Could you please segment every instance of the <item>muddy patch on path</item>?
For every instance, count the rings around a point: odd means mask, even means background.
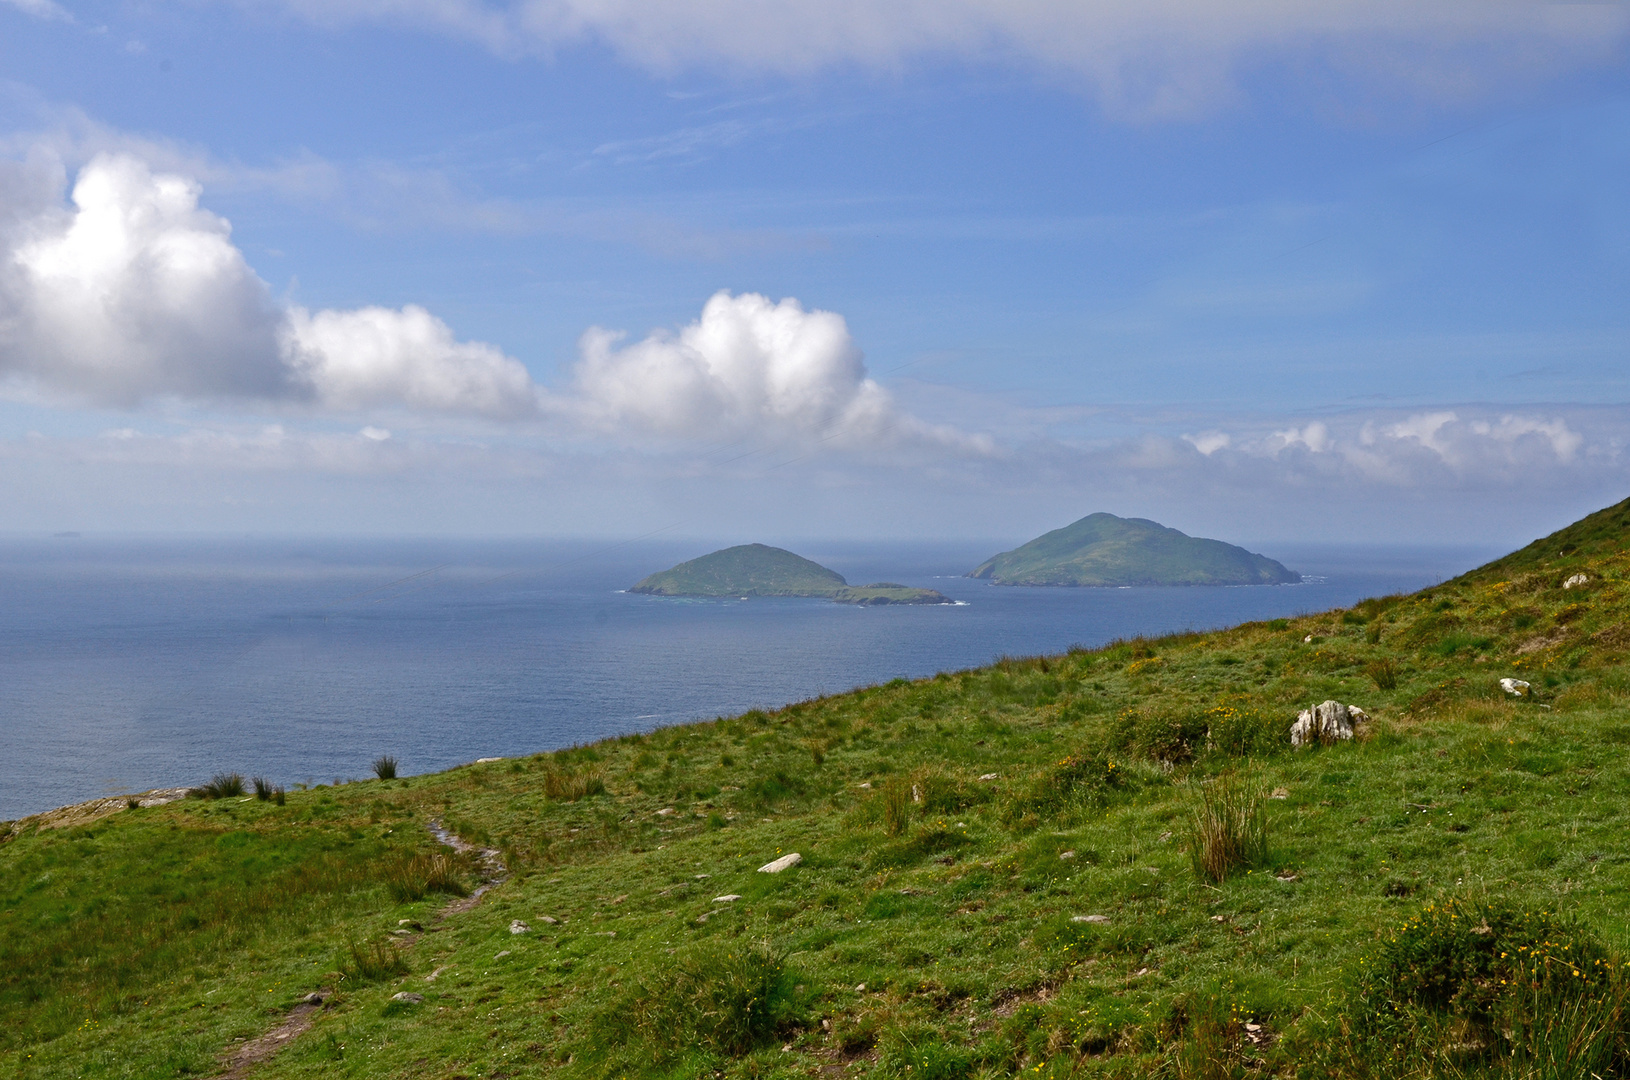
[[[291,1010],[275,1028],[230,1050],[215,1080],[245,1080],[256,1066],[270,1059],[310,1028],[318,1016],[328,1005],[326,991],[309,995]],[[508,869],[497,850],[471,844],[445,828],[439,821],[432,819],[427,828],[438,842],[460,853],[473,855],[481,879],[469,895],[455,899],[442,907],[433,918],[433,925],[473,909],[485,894],[508,878]],[[418,939],[417,933],[393,937],[394,947],[404,949],[412,947]],[[431,980],[441,973],[439,969],[427,978]]]

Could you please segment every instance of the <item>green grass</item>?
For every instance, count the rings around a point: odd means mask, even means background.
[[[19,1076],[205,1076],[236,1039],[265,1032],[298,996],[325,985],[337,991],[309,1031],[256,1073],[267,1077],[922,1076],[1624,1076],[1630,837],[1630,504],[1622,504],[1480,570],[1410,597],[1376,599],[1339,612],[997,664],[559,752],[425,776],[287,794],[287,804],[223,799],[120,812],[84,828],[14,830],[0,849],[0,1067]],[[392,889],[393,874],[434,849],[423,828],[430,817],[504,854],[512,875],[473,908],[438,926],[429,917],[452,893]],[[1285,736],[1297,710],[1328,698],[1361,705],[1375,718],[1355,742],[1292,752]],[[1200,825],[1231,785],[1253,798],[1216,818],[1246,843],[1221,876],[1207,870]],[[404,918],[428,929],[397,956],[406,972],[358,966]],[[1507,674],[1533,683],[1532,698],[1510,699],[1496,685]],[[1587,978],[1544,966],[1561,957],[1588,957]],[[775,876],[756,868],[794,850],[804,862]],[[1539,945],[1541,970],[1502,956]],[[389,1001],[402,990],[425,995],[422,1006]],[[1593,580],[1564,592],[1561,581],[1581,571]]]

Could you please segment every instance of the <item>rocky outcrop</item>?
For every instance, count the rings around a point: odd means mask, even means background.
[[[1293,745],[1299,747],[1315,744],[1328,744],[1336,741],[1353,739],[1357,725],[1368,722],[1371,718],[1361,708],[1331,700],[1327,700],[1309,709],[1302,710],[1290,730],[1290,738]]]

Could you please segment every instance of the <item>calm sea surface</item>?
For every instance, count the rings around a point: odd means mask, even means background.
[[[516,755],[908,677],[1133,635],[1208,628],[1347,605],[1361,598],[1434,584],[1499,553],[1462,549],[1284,549],[1265,552],[1314,577],[1302,585],[1252,588],[1036,589],[994,587],[957,576],[1007,544],[922,547],[803,544],[797,550],[860,583],[882,580],[935,588],[965,603],[954,607],[855,608],[816,600],[689,601],[635,596],[621,591],[641,576],[722,545],[292,540],[0,539],[0,820],[114,792],[196,782],[224,769],[288,784],[364,776],[376,755],[394,753],[407,773],[430,771],[485,756]]]

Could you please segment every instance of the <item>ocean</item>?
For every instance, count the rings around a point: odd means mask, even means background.
[[[798,544],[796,550],[861,584],[882,580],[938,589],[960,602],[957,606],[863,608],[799,599],[687,600],[644,597],[621,591],[644,575],[719,547],[722,543],[87,537],[0,537],[0,820],[109,794],[198,782],[224,770],[292,786],[365,776],[379,754],[397,756],[404,774],[431,771],[483,757],[520,755],[907,678],[1136,635],[1209,628],[1321,610],[1437,583],[1500,553],[1475,549],[1290,547],[1264,551],[1310,577],[1301,585],[1234,588],[1035,589],[993,586],[959,576],[1006,544]]]

